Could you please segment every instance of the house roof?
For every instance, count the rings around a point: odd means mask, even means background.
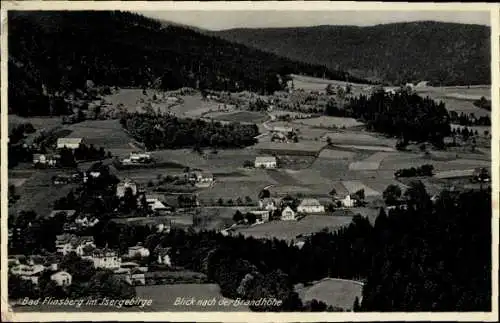
[[[276,157],[272,156],[258,156],[255,161],[258,163],[263,163],[276,162]]]
[[[282,213],[286,211],[290,211],[294,212],[292,208],[290,206],[286,206],[283,210]]]
[[[76,138],[64,137],[62,138],[58,138],[57,141],[57,145],[77,145],[83,142],[83,138]]]
[[[321,206],[321,205],[317,199],[303,199],[300,204],[299,206]]]

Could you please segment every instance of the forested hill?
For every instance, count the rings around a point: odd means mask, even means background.
[[[325,74],[325,67],[298,62],[200,33],[194,30],[180,26],[168,25],[133,13],[112,11],[24,12],[10,12],[9,13],[9,107],[11,112],[42,115],[48,113],[47,96],[43,95],[42,86],[47,89],[46,94],[64,93],[84,87],[88,79],[97,85],[110,85],[136,87],[157,86],[169,89],[186,86],[230,90],[252,90],[262,92],[276,90],[283,86],[283,78],[276,77],[298,72],[317,76]],[[333,79],[345,79],[346,73],[326,69],[327,76]]]
[[[349,26],[325,26],[294,28],[234,29],[209,33],[219,37],[280,55],[314,64],[324,64],[331,68],[337,68],[351,72],[360,77],[382,80],[396,84],[412,81],[416,82],[425,80],[445,85],[490,84],[490,28],[486,26],[426,21],[421,22],[397,23],[365,27]]]

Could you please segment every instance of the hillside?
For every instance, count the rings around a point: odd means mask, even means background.
[[[486,26],[426,21],[422,22],[398,23],[366,27],[348,26],[325,26],[293,28],[234,29],[209,33],[225,39],[294,59],[314,64],[321,64],[336,69],[346,70],[360,77],[385,81],[395,84],[425,80],[444,85],[490,84],[490,28]]]
[[[166,25],[161,22],[132,13],[111,11],[25,12],[10,12],[8,17],[9,29],[9,112],[27,115],[42,115],[64,113],[65,109],[62,97],[84,87],[88,79],[98,86],[103,85],[127,87],[159,87],[165,89],[174,89],[186,86],[232,91],[241,90],[251,90],[264,93],[283,88],[285,75],[298,72],[314,76],[322,76],[325,71],[328,78],[343,80],[347,73],[327,69],[323,66],[302,63],[207,35],[182,26]]]

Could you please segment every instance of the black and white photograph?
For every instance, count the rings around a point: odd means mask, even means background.
[[[199,3],[188,9],[148,5],[71,6],[25,5],[19,3],[2,8],[2,126],[2,168],[8,176],[2,179],[2,306],[2,319],[15,321],[46,315],[89,313],[93,320],[119,319],[138,312],[145,321],[149,315],[170,312],[178,317],[201,312],[198,320],[213,313],[212,321],[224,321],[224,315],[232,315],[232,322],[273,315],[294,315],[294,322],[306,321],[309,314],[321,314],[324,322],[340,313],[356,316],[371,313],[475,313],[487,320],[498,320],[498,227],[498,168],[498,153],[498,130],[494,129],[499,87],[492,82],[498,47],[498,6],[485,4],[439,7],[381,6],[367,11],[363,2],[355,6],[313,10],[305,7],[254,8],[248,3],[230,10]]]

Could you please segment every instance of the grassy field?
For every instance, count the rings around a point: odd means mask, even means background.
[[[308,141],[304,140],[297,143],[290,143],[268,142],[260,142],[253,146],[253,148],[261,151],[267,153],[273,153],[287,155],[296,155],[294,154],[303,155],[317,155],[320,151],[325,145],[325,142],[317,141]]]
[[[350,194],[356,193],[358,191],[362,189],[364,189],[366,198],[367,197],[374,196],[377,196],[381,194],[381,192],[379,192],[366,185],[361,181],[355,180],[351,180],[353,181],[342,181],[342,184]]]
[[[364,124],[352,118],[333,117],[329,116],[322,116],[319,117],[294,121],[294,123],[302,124],[314,127],[327,128],[341,128],[343,127],[348,128],[362,125]]]
[[[233,122],[250,123],[261,123],[267,119],[267,115],[258,112],[248,111],[237,111],[233,112],[228,112],[230,113],[222,112],[214,112],[203,115],[205,117],[217,120],[221,120]]]
[[[102,147],[113,152],[114,149],[123,150],[128,150],[133,151],[136,144],[133,139],[128,136],[123,129],[118,120],[85,120],[87,121],[67,126],[65,128],[72,130],[70,137],[79,137],[84,138],[88,145],[92,144],[97,147]]]
[[[349,169],[352,170],[378,170],[382,161],[390,155],[390,153],[384,152],[377,152],[364,159],[360,161],[356,161],[349,164]]]
[[[337,160],[337,159],[344,160],[349,160],[353,159],[356,155],[356,153],[355,152],[336,149],[326,148],[321,151],[321,152],[318,157],[319,158],[330,160],[330,159]]]
[[[9,214],[16,214],[20,211],[26,211],[33,210],[39,215],[44,216],[50,214],[54,201],[67,195],[71,189],[76,188],[76,184],[72,184],[60,186],[52,185],[52,176],[60,174],[71,174],[65,171],[48,169],[49,170],[42,170],[34,171],[30,177],[25,177],[23,183],[16,190],[20,197],[20,198],[14,205],[9,208]],[[13,177],[14,180],[19,177]]]
[[[221,295],[219,286],[215,284],[176,284],[174,285],[137,286],[136,289],[137,297],[153,300],[153,304],[144,310],[158,312],[199,312],[214,311],[218,312],[243,311],[249,311],[248,307],[240,305],[241,306],[227,305],[225,307],[223,302],[228,300]],[[176,298],[195,299],[195,305],[175,305]],[[215,298],[215,305],[211,306],[203,306],[196,303],[199,301],[209,301]]]
[[[310,301],[314,299],[321,301],[329,305],[349,310],[352,309],[356,296],[360,300],[362,297],[362,284],[355,281],[330,278],[326,278],[315,283],[309,287],[305,287],[301,285],[296,286],[295,290],[299,295],[303,302]]]
[[[297,236],[301,234],[309,234],[320,231],[325,228],[332,230],[350,224],[352,217],[350,216],[338,216],[316,215],[309,215],[298,221],[273,221],[245,228],[241,228],[236,231],[237,234],[240,233],[245,236],[251,236],[255,238],[275,238],[290,241],[296,239]]]
[[[298,89],[302,89],[306,91],[313,91],[324,92],[327,85],[331,84],[334,86],[346,86],[348,83],[344,81],[331,80],[306,76],[297,75],[291,74],[294,84],[294,88],[298,90]],[[353,90],[364,88],[369,85],[362,84],[352,83],[348,82],[353,87]]]

